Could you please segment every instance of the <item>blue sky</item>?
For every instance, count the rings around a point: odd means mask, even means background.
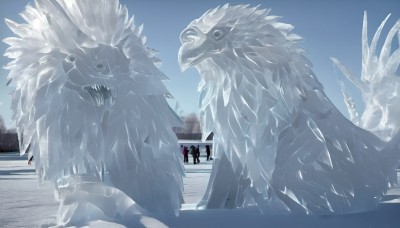
[[[282,16],[281,22],[290,23],[295,27],[294,32],[305,38],[302,47],[308,51],[307,57],[314,63],[314,71],[323,85],[328,96],[339,109],[347,116],[347,112],[344,104],[339,85],[336,80],[336,76],[343,78],[342,74],[334,68],[329,57],[336,57],[348,66],[355,74],[360,75],[361,57],[361,38],[362,20],[364,9],[368,12],[369,33],[371,38],[373,33],[387,14],[393,13],[386,26],[386,32],[400,17],[400,0],[333,0],[329,1],[313,0],[234,0],[230,1],[218,0],[176,0],[172,1],[150,0],[143,1],[135,0],[120,0],[121,3],[127,6],[130,15],[135,15],[136,25],[144,23],[144,30],[143,34],[147,36],[148,46],[160,51],[159,57],[163,60],[163,64],[161,68],[170,79],[165,84],[175,98],[169,102],[173,108],[178,101],[184,114],[198,111],[198,99],[197,84],[199,80],[199,74],[193,68],[183,73],[180,72],[177,60],[177,54],[180,46],[179,37],[180,32],[185,28],[190,21],[200,16],[207,10],[226,3],[235,4],[249,4],[253,6],[259,5],[263,8],[271,8],[271,14]],[[20,22],[23,20],[18,15],[28,3],[33,4],[33,0],[1,0],[0,5],[0,35],[1,39],[12,35],[4,23],[4,17]],[[9,93],[10,89],[5,87],[7,71],[0,69],[0,113],[9,128],[13,127],[11,120],[10,100]],[[356,88],[348,84],[348,88],[357,105],[362,109],[362,101]],[[4,65],[10,60],[0,55],[0,66]],[[0,51],[2,54],[7,47],[4,43],[0,43]]]

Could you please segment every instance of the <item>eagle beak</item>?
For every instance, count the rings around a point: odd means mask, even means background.
[[[184,72],[190,65],[192,61],[190,61],[190,58],[187,53],[191,51],[189,49],[187,46],[189,45],[182,45],[180,49],[179,48],[178,57],[178,61],[180,68],[181,72]]]
[[[179,50],[178,55],[178,60],[180,67],[181,71],[183,72],[188,68],[195,65],[207,57],[206,53],[208,49],[204,48],[203,42],[202,41],[200,45],[196,45],[196,43],[184,43]]]
[[[178,60],[180,67],[181,71],[183,72],[188,68],[192,66],[197,64],[197,63],[205,58],[205,53],[208,49],[204,47],[205,45],[206,37],[195,29],[193,28],[188,28],[181,33],[181,41],[182,45],[179,50],[178,55]]]

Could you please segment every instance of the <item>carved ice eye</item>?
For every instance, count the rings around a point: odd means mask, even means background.
[[[69,55],[69,57],[68,55],[66,59],[68,60],[66,61],[73,62],[77,59],[72,55]]]
[[[219,38],[222,36],[222,32],[218,30],[216,30],[213,32],[213,36],[218,39]]]
[[[225,29],[223,28],[217,28],[213,29],[211,32],[210,30],[209,36],[211,36],[214,40],[218,41],[222,39],[224,38],[222,37],[224,37],[226,33],[225,34]]]
[[[95,70],[102,75],[106,75],[110,74],[110,70],[108,65],[105,63],[98,63],[93,66],[94,70]]]
[[[104,65],[102,64],[98,64],[97,63],[96,68],[100,70],[103,69]]]

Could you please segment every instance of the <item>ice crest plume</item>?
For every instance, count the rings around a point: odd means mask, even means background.
[[[400,119],[397,117],[400,112],[400,78],[398,72],[400,61],[400,48],[392,49],[392,43],[395,36],[400,37],[400,20],[397,21],[389,31],[381,49],[379,53],[377,53],[379,39],[386,23],[390,16],[390,13],[380,25],[374,35],[370,45],[368,41],[367,22],[367,12],[364,13],[362,40],[362,58],[361,77],[356,77],[352,71],[335,58],[331,58],[334,63],[343,73],[361,92],[365,107],[360,118],[358,125],[363,128],[374,133],[383,140],[388,141],[395,137],[399,130],[400,126]],[[350,113],[355,111],[349,110]]]
[[[142,34],[143,26],[135,27],[133,17],[129,19],[127,8],[121,6],[117,0],[90,0],[86,1],[36,0],[34,6],[30,5],[20,14],[26,22],[20,24],[6,19],[7,25],[16,36],[3,39],[10,46],[4,54],[13,60],[7,65],[9,84],[13,88],[12,97],[12,107],[20,142],[21,155],[26,152],[33,156],[39,181],[47,180],[51,182],[62,202],[59,213],[59,224],[73,223],[75,216],[83,216],[98,213],[108,217],[123,216],[111,213],[110,205],[103,202],[101,197],[108,197],[110,192],[121,192],[131,198],[130,200],[114,200],[115,208],[132,201],[149,211],[159,213],[177,213],[183,200],[182,195],[182,182],[183,168],[177,139],[171,128],[180,124],[179,119],[168,105],[165,97],[169,94],[162,81],[167,78],[158,68],[161,62],[156,56],[156,51],[146,47],[146,39]],[[74,194],[78,197],[80,191],[96,194],[97,200],[74,200]],[[87,182],[95,182],[97,186],[103,186],[103,190],[91,191],[85,188]],[[81,212],[81,208],[86,208],[90,212]]]
[[[324,92],[323,87],[312,70],[312,64],[304,55],[304,51],[299,45],[300,37],[292,32],[293,26],[279,21],[280,17],[268,14],[270,10],[246,5],[229,6],[228,4],[208,11],[198,19],[191,22],[181,34],[182,45],[179,51],[178,58],[182,70],[194,66],[202,76],[199,84],[201,121],[204,135],[214,132],[214,148],[216,159],[206,193],[197,207],[202,208],[232,208],[256,206],[265,213],[325,214],[350,213],[368,210],[376,207],[389,186],[397,183],[396,170],[400,156],[397,143],[393,140],[387,143],[369,132],[359,128],[346,119],[331,102]]]

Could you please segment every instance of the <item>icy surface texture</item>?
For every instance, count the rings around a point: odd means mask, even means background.
[[[57,223],[59,225],[86,224],[91,221],[98,220],[117,222],[122,224],[128,222],[136,215],[145,215],[149,213],[138,205],[130,198],[126,194],[114,187],[109,186],[95,178],[84,176],[75,175],[64,178],[58,180],[60,197],[62,199],[58,210]]]
[[[28,5],[21,15],[27,23],[19,24],[6,19],[6,23],[17,36],[3,39],[10,46],[4,54],[13,60],[6,67],[9,71],[9,83],[14,89],[12,93],[12,107],[20,141],[21,154],[27,151],[33,156],[39,181],[47,180],[53,183],[56,190],[60,179],[76,175],[93,178],[123,192],[134,201],[147,210],[158,213],[177,213],[182,202],[182,182],[183,168],[177,139],[171,128],[180,124],[180,120],[168,105],[166,99],[169,94],[162,81],[167,78],[158,68],[161,62],[155,55],[155,51],[146,47],[146,38],[141,35],[143,27],[134,25],[133,18],[129,19],[127,9],[120,6],[118,0],[85,1],[37,0],[35,6]],[[106,210],[108,205],[101,205],[100,210]]]
[[[192,21],[181,34],[182,45],[178,57],[182,71],[192,66],[198,69],[201,76],[199,85],[202,128],[205,138],[210,132],[214,133],[214,149],[216,158],[207,190],[198,208],[234,208],[255,205],[266,213],[330,214],[358,212],[375,208],[389,186],[396,183],[396,169],[400,155],[398,145],[392,142],[386,143],[373,134],[354,125],[341,114],[326,96],[320,83],[311,69],[312,63],[303,55],[304,50],[298,46],[299,36],[291,32],[293,26],[279,22],[279,17],[270,15],[268,9],[251,8],[244,5],[231,6],[227,5],[207,12],[197,20]]]
[[[400,126],[400,120],[399,116],[400,110],[400,78],[398,74],[398,70],[400,61],[400,50],[399,46],[400,42],[400,20],[390,29],[379,53],[378,43],[383,29],[390,15],[388,15],[378,28],[373,37],[369,45],[367,27],[367,12],[364,13],[362,40],[362,66],[361,77],[357,77],[344,65],[338,59],[332,58],[333,61],[343,73],[354,85],[360,89],[365,107],[358,124],[360,127],[373,132],[382,139],[386,141],[390,140],[398,133]],[[392,51],[392,43],[395,36],[398,43],[395,50]],[[351,105],[348,112],[355,113]]]

